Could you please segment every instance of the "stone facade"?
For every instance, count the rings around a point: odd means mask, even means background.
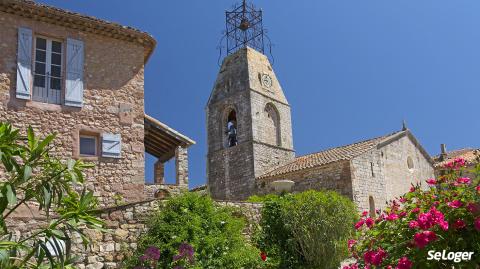
[[[293,159],[294,155],[290,113],[290,108],[279,83],[266,56],[250,48],[241,49],[224,60],[206,108],[208,145],[207,164],[208,184],[211,195],[216,199],[226,199],[233,200],[244,199],[256,191],[255,178],[269,169]],[[226,126],[232,111],[234,111],[237,130],[238,145],[234,147],[227,147]]]
[[[121,134],[122,140],[121,158],[89,157],[85,159],[95,164],[95,168],[88,170],[86,177],[90,189],[94,190],[101,204],[113,204],[112,197],[117,194],[123,196],[126,201],[134,201],[143,199],[144,172],[144,54],[145,48],[139,44],[119,40],[47,23],[6,13],[0,12],[1,45],[0,56],[0,120],[12,123],[14,127],[19,128],[24,132],[29,125],[41,136],[52,133],[58,134],[53,151],[56,156],[63,158],[78,158],[78,137],[80,132],[92,133],[101,138],[103,133]],[[33,30],[33,36],[48,36],[64,42],[68,37],[84,41],[84,104],[82,108],[17,99],[15,93],[16,87],[18,27],[25,27]]]
[[[289,180],[294,182],[291,192],[299,192],[312,189],[319,190],[323,189],[334,190],[350,198],[356,203],[359,210],[375,210],[384,208],[387,202],[407,192],[412,184],[416,185],[433,176],[433,161],[408,129],[389,135],[300,157],[284,166],[275,169],[257,179],[257,185],[262,194],[274,192],[271,183],[277,180]]]

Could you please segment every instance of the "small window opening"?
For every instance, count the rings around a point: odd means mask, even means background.
[[[409,156],[408,155],[407,161],[407,165],[408,169],[414,169],[414,164],[413,159]]]
[[[228,114],[226,126],[227,143],[228,147],[233,147],[237,145],[238,145],[237,134],[237,121],[236,114],[235,110],[233,110]]]
[[[98,154],[98,137],[94,135],[90,135],[80,134],[80,146],[79,144],[80,150],[80,155],[85,156],[97,156]]]
[[[372,177],[375,177],[374,168],[374,163],[372,162],[370,163],[371,167],[371,173]]]
[[[374,198],[371,196],[369,196],[369,213],[371,218],[375,217],[375,205]]]

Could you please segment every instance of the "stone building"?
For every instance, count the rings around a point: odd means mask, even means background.
[[[435,165],[435,176],[438,177],[444,174],[446,170],[445,165],[448,163],[453,161],[458,158],[463,158],[466,162],[466,167],[463,173],[464,176],[467,176],[473,179],[475,176],[472,171],[480,162],[480,149],[467,148],[456,150],[451,151],[447,151],[445,144],[441,144],[441,154],[434,157]]]
[[[267,57],[254,49],[248,47],[241,49],[225,58],[222,65],[206,108],[208,147],[207,162],[208,190],[215,199],[228,200],[243,200],[254,194],[266,194],[274,191],[271,183],[280,180],[290,180],[294,182],[293,191],[302,191],[310,189],[329,189],[338,191],[354,200],[360,209],[380,208],[388,201],[408,191],[411,185],[434,176],[433,161],[414,136],[406,127],[398,132],[365,141],[295,158],[293,143],[290,106]],[[232,146],[228,143],[227,132],[229,121],[235,124],[238,143]]]
[[[0,2],[0,121],[11,123],[25,132],[27,126],[32,126],[38,134],[56,133],[54,152],[58,157],[82,159],[95,164],[95,168],[87,171],[87,181],[102,205],[112,205],[115,197],[122,197],[124,202],[140,201],[156,195],[165,196],[170,192],[188,188],[188,167],[187,148],[195,142],[144,113],[144,74],[145,64],[155,48],[156,42],[149,34],[132,28],[29,1],[4,0]],[[145,188],[145,151],[157,157],[155,185]],[[174,186],[163,184],[163,162],[176,157],[177,182]]]

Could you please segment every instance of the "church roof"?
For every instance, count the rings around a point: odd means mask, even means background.
[[[386,135],[343,146],[332,148],[319,152],[297,157],[291,162],[276,168],[258,177],[257,179],[272,179],[283,175],[302,170],[321,166],[340,161],[348,161],[376,147],[380,148],[404,136],[408,135],[416,145],[429,162],[434,163],[426,151],[422,148],[418,142],[408,129],[405,130],[399,131]]]
[[[433,158],[435,162],[434,166],[437,168],[438,167],[442,167],[449,162],[450,162],[457,158],[464,158],[468,165],[471,164],[477,163],[479,162],[478,158],[480,157],[480,149],[464,148],[465,149],[460,149],[447,152],[446,156],[441,155],[441,154],[436,156]]]

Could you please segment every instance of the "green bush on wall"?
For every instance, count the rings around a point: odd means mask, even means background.
[[[126,263],[126,268],[152,268],[151,263],[148,267],[140,261],[143,255],[149,252],[149,248],[154,247],[160,251],[160,257],[153,268],[176,268],[174,258],[179,252],[179,246],[186,243],[193,247],[193,263],[178,268],[218,268],[235,269],[244,268],[248,269],[261,268],[265,264],[260,257],[260,250],[250,244],[242,233],[245,226],[245,219],[234,216],[234,209],[216,205],[210,197],[192,193],[185,193],[170,200],[152,216],[147,225],[149,230],[139,239],[138,250]]]
[[[312,191],[295,194],[288,194],[279,196],[271,195],[263,197],[251,197],[249,201],[264,201],[262,212],[261,228],[256,237],[259,247],[266,252],[271,264],[276,264],[275,268],[338,268],[341,261],[348,257],[347,240],[353,233],[352,226],[357,219],[357,213],[354,203],[347,198],[333,191]]]

